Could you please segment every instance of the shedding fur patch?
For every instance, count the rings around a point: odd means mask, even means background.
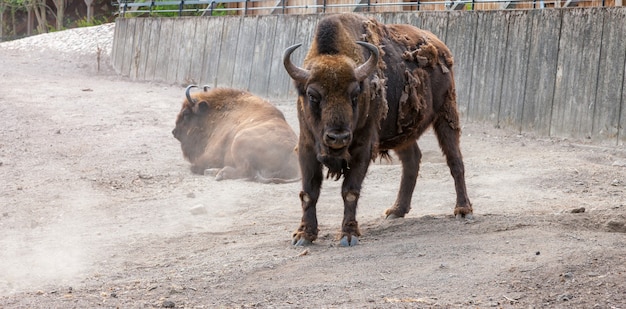
[[[405,82],[402,94],[399,101],[398,117],[397,121],[398,133],[403,133],[406,131],[410,132],[414,130],[423,117],[420,111],[426,108],[427,105],[424,96],[425,91],[423,83],[421,81],[420,76],[417,77],[407,69],[404,73],[405,77]],[[420,69],[416,69],[417,73],[422,73]]]
[[[453,62],[452,58],[444,58],[444,62],[441,61],[438,49],[432,44],[427,42],[419,46],[417,49],[404,52],[402,56],[404,60],[415,62],[420,68],[440,66],[442,73],[446,74],[450,72],[449,67],[451,67]]]

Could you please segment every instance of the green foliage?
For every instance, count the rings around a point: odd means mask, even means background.
[[[61,29],[57,30],[55,25],[48,24],[46,25],[48,30],[46,31],[49,33],[58,31],[67,30],[66,26]]]
[[[2,3],[2,5],[0,5],[0,10],[3,12],[7,11],[8,8],[9,10],[9,7],[12,12],[21,11],[26,11],[26,4],[25,0],[0,0],[0,3]]]
[[[175,17],[179,16],[179,5],[157,5],[151,8],[148,6],[140,7],[140,12],[130,10],[126,10],[125,17],[134,17],[146,16],[157,17]],[[206,5],[185,5],[182,14],[184,16],[201,16],[206,9]],[[224,3],[218,3],[212,11],[211,16],[222,16],[235,14],[236,13],[225,9],[226,7]],[[145,2],[145,0],[135,1],[138,2]],[[151,12],[144,12],[149,11]]]
[[[214,8],[212,13],[211,16],[224,16],[234,14],[234,12],[225,10],[224,11],[225,5],[224,3],[218,3],[216,7]]]
[[[88,22],[87,17],[83,17],[82,19],[76,21],[77,28],[78,27],[89,27],[104,24],[108,22],[105,17],[99,17],[101,18],[96,17],[91,19],[93,20],[89,21]]]

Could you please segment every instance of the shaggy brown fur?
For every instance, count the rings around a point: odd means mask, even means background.
[[[301,224],[292,237],[294,244],[301,245],[315,240],[318,234],[316,207],[323,178],[322,167],[327,166],[328,176],[338,179],[343,176],[342,195],[344,202],[344,219],[342,225],[342,245],[355,245],[360,234],[356,218],[356,210],[362,184],[370,161],[378,156],[388,157],[388,150],[394,150],[402,162],[402,179],[396,201],[385,213],[389,218],[402,217],[409,212],[411,199],[418,173],[421,153],[415,140],[429,127],[433,127],[455,182],[457,198],[454,213],[461,216],[471,215],[473,210],[466,192],[463,163],[459,145],[460,129],[453,74],[453,58],[451,52],[434,34],[409,25],[384,25],[373,19],[350,13],[327,16],[319,22],[313,42],[301,69],[293,65],[288,57],[295,47],[288,48],[284,57],[286,69],[294,81],[299,94],[298,103],[298,115],[300,123],[299,154],[303,188],[300,194],[303,212]],[[376,57],[374,52],[364,49],[359,45],[379,50],[378,64],[367,71],[369,75],[358,80],[357,75],[369,57]],[[374,45],[357,44],[357,41],[365,41]]]
[[[296,151],[297,135],[287,123],[282,113],[270,103],[245,91],[225,88],[215,89],[191,94],[192,102],[185,99],[176,120],[176,126],[172,133],[180,141],[184,157],[191,163],[191,171],[198,174],[216,173],[216,180],[243,178],[263,182],[279,183],[299,180],[299,171]]]

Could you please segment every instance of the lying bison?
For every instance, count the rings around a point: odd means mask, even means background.
[[[186,88],[186,98],[176,120],[176,126],[172,133],[176,139],[180,141],[183,155],[191,164],[191,171],[197,174],[216,173],[216,180],[244,178],[266,183],[279,183],[299,180],[298,160],[294,149],[297,142],[297,136],[278,109],[268,102],[247,92],[235,89],[219,88],[209,90],[204,86],[204,91],[190,94],[190,90],[196,86],[192,85]]]
[[[300,127],[298,149],[303,188],[300,197],[303,213],[301,223],[293,236],[293,245],[303,245],[314,241],[318,234],[316,207],[323,178],[322,165],[328,169],[326,177],[337,180],[343,175],[342,195],[344,204],[344,214],[340,245],[345,246],[357,245],[360,233],[356,217],[356,210],[362,184],[370,162],[378,156],[389,157],[388,150],[394,150],[402,164],[402,177],[396,201],[385,213],[388,218],[404,217],[409,211],[420,163],[421,153],[416,141],[429,126],[433,127],[454,179],[457,198],[454,213],[459,217],[471,216],[473,209],[466,192],[463,163],[459,145],[460,129],[452,67],[453,61],[450,50],[433,34],[409,25],[384,25],[373,19],[350,13],[329,16],[319,21],[313,42],[301,68],[291,63],[290,56],[300,44],[287,48],[283,56],[284,66],[293,80],[298,92],[297,108]]]

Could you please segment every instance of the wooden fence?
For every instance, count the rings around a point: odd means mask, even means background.
[[[465,120],[484,122],[522,132],[532,131],[545,136],[584,138],[614,142],[622,146],[626,139],[626,8],[606,8],[547,9],[541,10],[407,12],[365,14],[387,23],[408,23],[433,32],[449,46],[455,57],[455,69],[459,107]],[[299,42],[305,43],[293,55],[294,63],[301,63],[312,38],[314,28],[322,14],[306,15],[282,15],[162,18],[119,18],[116,23],[112,57],[112,65],[121,74],[135,80],[155,81],[185,85],[191,83],[242,88],[269,99],[292,99],[296,96],[291,82],[282,65],[281,54],[286,47]]]

